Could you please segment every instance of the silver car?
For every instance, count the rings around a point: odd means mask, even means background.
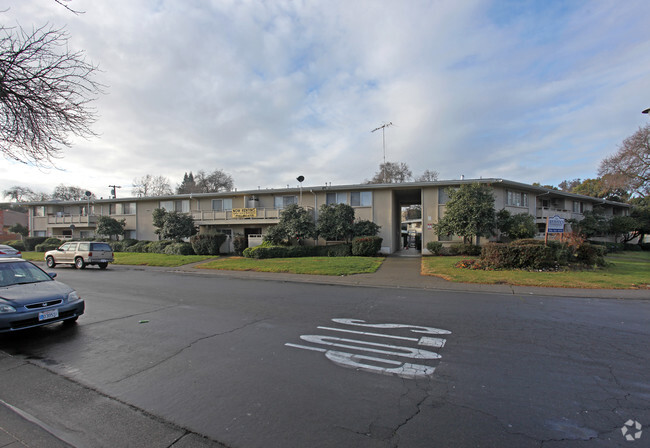
[[[0,245],[0,258],[22,258],[22,256],[21,251],[17,250],[10,246],[6,245]]]
[[[58,264],[68,264],[72,265],[78,269],[83,269],[88,265],[97,265],[101,269],[106,269],[109,263],[114,261],[114,255],[112,249],[109,244],[102,242],[66,242],[57,249],[46,252],[44,256],[46,263],[49,268],[53,268]]]
[[[0,333],[41,326],[63,321],[66,325],[74,322],[85,312],[85,303],[74,289],[60,282],[54,280],[55,273],[49,274],[27,260],[15,258],[0,259]]]

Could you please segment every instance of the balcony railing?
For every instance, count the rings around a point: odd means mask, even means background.
[[[48,215],[48,224],[95,224],[97,219],[96,215],[89,215],[91,216],[83,215],[57,214],[55,215]]]
[[[537,219],[544,219],[544,220],[548,217],[558,216],[565,219],[572,219],[581,218],[583,214],[576,213],[572,213],[571,211],[564,209],[557,209],[546,207],[538,207],[536,215]]]
[[[283,209],[273,208],[246,208],[244,209],[238,209],[221,211],[207,210],[195,210],[191,212],[192,218],[197,222],[209,222],[220,221],[261,219],[278,220]],[[308,206],[304,208],[310,209]]]

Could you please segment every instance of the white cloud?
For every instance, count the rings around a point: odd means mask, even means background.
[[[95,103],[100,118],[94,127],[98,137],[76,140],[57,163],[59,169],[41,170],[5,161],[0,189],[21,184],[49,192],[60,183],[88,188],[100,196],[108,195],[108,184],[129,185],[133,179],[147,174],[168,176],[175,186],[186,171],[221,169],[232,174],[239,189],[293,185],[298,174],[306,176],[305,185],[361,182],[372,177],[383,157],[380,132],[369,132],[386,121],[396,124],[385,131],[387,160],[407,162],[416,176],[428,168],[439,171],[442,178],[475,177],[501,177],[527,182],[557,183],[566,178],[595,176],[598,162],[647,119],[638,112],[650,105],[640,94],[650,91],[650,43],[644,19],[650,11],[648,2],[571,4],[509,3],[482,1],[339,1],[317,2],[295,1],[110,1],[73,0],[72,7],[86,12],[76,16],[52,2],[0,0],[6,24],[18,22],[25,28],[42,25],[68,26],[71,47],[81,49],[103,70],[100,79],[108,92]]]

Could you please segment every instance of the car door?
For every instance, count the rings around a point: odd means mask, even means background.
[[[64,250],[61,256],[62,256],[62,261],[60,262],[67,263],[73,263],[77,247],[77,243],[67,243],[63,245]]]

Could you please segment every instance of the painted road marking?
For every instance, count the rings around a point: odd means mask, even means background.
[[[420,345],[439,348],[443,348],[446,340],[441,338],[434,338],[428,337],[414,338],[376,333],[364,332],[359,331],[328,327],[319,326],[318,329],[341,332],[356,334],[379,337],[403,340],[416,342]]]
[[[289,343],[285,346],[324,353],[325,357],[337,365],[357,370],[409,379],[417,379],[431,376],[435,370],[434,366],[423,364],[419,364],[381,357],[346,352],[328,348],[347,349],[395,358],[417,359],[421,363],[434,362],[442,357],[438,353],[413,347],[409,347],[322,335],[301,335],[300,339],[312,344],[320,345],[320,347]],[[441,348],[445,345],[445,339],[424,336],[419,338],[408,337],[391,334],[368,332],[333,327],[317,326],[320,330],[339,332],[364,336],[385,338],[413,343],[422,346]],[[443,335],[451,334],[450,331],[436,328],[404,324],[385,323],[377,324],[370,324],[363,320],[336,318],[333,322],[345,325],[384,329],[398,331],[408,330],[415,333]]]

